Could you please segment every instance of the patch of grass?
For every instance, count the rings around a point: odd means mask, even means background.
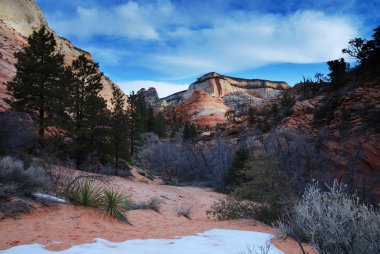
[[[183,216],[188,219],[191,220],[192,208],[192,206],[188,204],[184,204],[176,208],[176,213],[179,215]]]

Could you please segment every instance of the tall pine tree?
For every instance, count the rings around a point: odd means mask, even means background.
[[[128,131],[128,118],[126,110],[126,106],[125,97],[124,93],[117,87],[114,85],[112,86],[113,96],[111,100],[112,110],[110,116],[110,122],[111,142],[113,157],[114,157],[115,175],[118,175],[118,170],[120,166],[120,159],[127,160],[129,159]]]
[[[37,118],[39,129],[39,135],[43,137],[47,127],[53,125],[55,120],[64,114],[63,99],[67,97],[65,93],[65,84],[60,80],[64,69],[63,66],[64,60],[62,55],[55,52],[56,44],[53,34],[48,31],[44,25],[38,31],[34,31],[28,39],[28,44],[23,51],[14,53],[18,61],[16,65],[16,75],[13,80],[7,83],[9,89],[12,93],[15,99],[13,106],[16,110],[30,113]]]
[[[71,104],[70,111],[72,118],[71,135],[73,136],[75,143],[76,162],[78,167],[88,155],[91,152],[95,152],[100,146],[99,142],[101,137],[102,128],[106,125],[106,117],[107,115],[106,102],[99,94],[103,87],[101,80],[101,74],[98,70],[98,64],[91,61],[83,54],[78,57],[78,59],[73,61],[72,68],[75,81],[72,83],[70,96]]]
[[[143,93],[136,93],[132,92],[128,98],[129,105],[128,109],[129,125],[129,131],[130,151],[130,155],[133,156],[136,148],[140,140],[141,134],[147,131],[148,129],[149,109],[144,97]]]

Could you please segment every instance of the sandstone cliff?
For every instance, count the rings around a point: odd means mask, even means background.
[[[189,121],[198,125],[203,126],[208,126],[212,127],[226,122],[225,113],[229,108],[225,105],[223,100],[219,98],[210,96],[208,93],[202,90],[196,90],[186,101],[177,106],[177,111],[181,114],[185,121]]]
[[[184,114],[184,118],[194,123],[204,126],[214,126],[218,124],[226,123],[227,119],[224,117],[224,113],[229,110],[233,110],[238,114],[248,110],[249,107],[255,107],[267,100],[278,96],[282,90],[289,89],[288,83],[283,82],[255,79],[247,79],[235,78],[218,74],[219,73],[211,72],[197,79],[197,81],[191,84],[187,90],[179,92],[161,99],[161,105],[165,106],[169,104],[179,105],[179,107]]]
[[[11,98],[6,89],[5,83],[13,78],[16,71],[13,65],[16,61],[13,55],[15,52],[20,50],[25,46],[27,42],[26,38],[34,31],[38,29],[43,25],[48,26],[43,13],[33,0],[1,0],[0,3],[0,60],[0,110],[5,110],[9,108],[8,103],[3,99],[9,99]],[[84,53],[89,59],[93,59],[89,53],[75,47],[71,42],[64,38],[58,36],[55,32],[48,28],[54,34],[57,44],[58,51],[64,55],[66,64],[68,65],[81,54]],[[103,89],[100,93],[107,101],[109,107],[112,95],[112,84],[114,84],[110,79],[103,75],[102,76]]]
[[[218,97],[222,97],[229,94],[236,92],[243,92],[249,94],[258,98],[262,98],[264,99],[276,96],[280,91],[290,87],[284,82],[280,82],[264,80],[254,79],[243,79],[224,76],[214,72],[205,75],[197,79],[197,81],[191,84],[187,91],[183,94],[183,98],[186,99],[190,97],[192,93],[196,90],[202,90],[206,92],[212,96]]]

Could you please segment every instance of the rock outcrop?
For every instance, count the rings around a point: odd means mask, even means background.
[[[160,101],[158,94],[155,88],[151,87],[147,90],[144,88],[141,89],[137,92],[138,94],[141,93],[144,95],[145,100],[149,106],[156,107],[159,105]]]
[[[43,13],[33,0],[1,0],[0,3],[0,60],[0,110],[4,110],[9,108],[9,105],[5,99],[12,99],[7,90],[5,83],[14,77],[16,70],[14,67],[16,60],[13,55],[13,53],[20,50],[25,46],[27,42],[26,38],[32,34],[32,32],[44,25],[53,33],[57,42],[57,50],[64,55],[66,65],[70,65],[80,54],[85,54],[91,61],[92,59],[91,54],[76,47],[68,40],[59,36],[49,28]],[[101,96],[107,100],[108,106],[110,106],[110,100],[112,96],[112,86],[114,83],[107,77],[102,75],[101,81],[103,85],[103,89],[100,93]]]
[[[213,127],[217,125],[217,124],[221,124],[226,122],[225,114],[229,109],[224,103],[222,99],[215,97],[211,96],[206,92],[202,90],[196,90],[186,101],[177,106],[177,111],[181,114],[185,121],[189,121],[195,124],[202,126],[206,126]]]
[[[197,79],[197,81],[191,84],[187,90],[179,92],[161,99],[160,105],[163,106],[171,104],[178,105],[185,114],[184,118],[194,123],[204,126],[213,126],[219,123],[226,123],[226,119],[223,114],[228,110],[233,110],[237,114],[245,112],[250,107],[254,107],[259,105],[265,101],[274,98],[282,91],[289,88],[288,84],[284,82],[272,81],[257,79],[247,79],[235,78],[218,74],[219,73],[211,72]],[[187,105],[189,107],[189,111],[184,110]],[[200,102],[200,106],[195,104]]]
[[[224,76],[214,72],[205,75],[197,79],[197,81],[191,84],[188,90],[183,94],[183,98],[186,99],[196,90],[201,90],[205,91],[211,95],[211,96],[220,97],[236,92],[242,92],[260,98],[264,99],[272,97],[278,95],[279,91],[289,88],[288,84],[284,82],[271,81],[256,79],[243,79]]]
[[[227,95],[238,92],[247,94],[260,99],[266,99],[274,97],[278,95],[280,91],[290,88],[286,82],[273,81],[257,79],[247,79],[237,78],[221,75],[215,72],[211,72],[197,79],[197,81],[191,84],[188,89],[169,96],[162,99],[164,101],[169,104],[178,104],[186,100],[192,95],[194,91],[203,90],[211,96],[221,98]]]
[[[368,83],[364,83],[359,87],[355,88],[336,100],[336,107],[333,112],[333,118],[325,125],[319,126],[314,123],[315,112],[321,110],[321,106],[326,105],[323,95],[302,101],[298,101],[292,108],[293,113],[280,124],[276,129],[301,130],[307,134],[316,142],[328,161],[328,163],[322,166],[319,170],[324,173],[327,179],[337,179],[355,188],[362,199],[372,203],[375,200],[380,200],[380,142],[379,123],[380,101],[380,80],[376,80]],[[335,107],[330,104],[329,107]]]

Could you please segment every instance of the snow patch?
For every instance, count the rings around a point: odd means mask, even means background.
[[[47,194],[35,193],[37,194],[33,194],[34,197],[39,198],[45,199],[53,201],[60,203],[68,203],[65,199],[59,198],[55,196]]]
[[[233,254],[245,251],[249,245],[251,250],[254,245],[258,251],[258,246],[264,246],[272,237],[272,235],[263,233],[250,231],[230,230],[213,229],[196,235],[172,239],[151,239],[141,240],[143,239],[129,240],[118,243],[102,239],[96,239],[95,243],[76,245],[66,250],[57,252],[46,250],[43,245],[37,244],[24,245],[16,246],[4,251],[0,251],[0,254],[22,254],[26,253],[31,254],[103,254],[123,254],[121,253],[136,254],[146,253],[153,254],[214,254]],[[283,254],[277,248],[272,245],[268,254]]]

